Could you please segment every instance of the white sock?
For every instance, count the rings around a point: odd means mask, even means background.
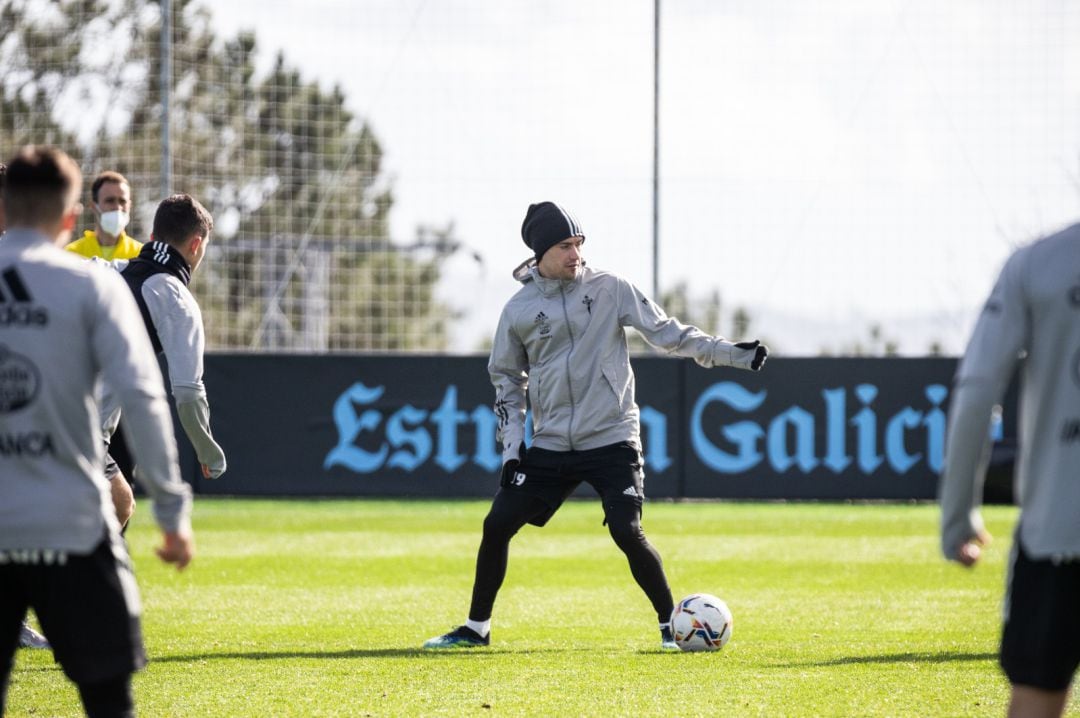
[[[479,636],[487,636],[490,631],[491,620],[490,619],[483,621],[475,621],[471,619],[466,619],[465,626],[476,632]]]

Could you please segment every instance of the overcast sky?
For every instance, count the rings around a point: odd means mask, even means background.
[[[977,310],[1010,249],[1080,217],[1080,3],[1062,0],[755,1],[663,0],[661,17],[660,288],[686,281],[694,298],[720,291],[726,315],[744,305],[755,319],[751,330],[786,355],[850,348],[877,321],[905,354],[919,355],[938,340],[950,354],[962,352]],[[390,221],[396,238],[411,240],[416,224],[455,222],[458,237],[484,258],[481,265],[464,254],[449,263],[439,294],[467,315],[458,326],[454,349],[473,351],[493,329],[500,307],[515,289],[509,271],[528,254],[518,232],[528,203],[550,199],[571,208],[586,230],[586,259],[652,291],[652,200],[653,3],[646,0],[489,0],[231,0],[211,8],[219,33],[254,28],[265,65],[279,48],[306,78],[342,85],[351,108],[369,121],[383,145],[396,200]]]

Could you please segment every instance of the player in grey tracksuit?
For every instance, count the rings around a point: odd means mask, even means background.
[[[0,246],[0,587],[0,715],[21,623],[28,607],[33,607],[67,676],[75,682],[89,714],[125,715],[131,712],[130,674],[145,664],[139,621],[139,597],[104,476],[96,390],[103,381],[112,387],[131,421],[129,429],[143,471],[140,478],[154,500],[154,514],[166,540],[158,556],[183,568],[191,558],[193,547],[190,521],[191,491],[178,477],[175,443],[161,376],[132,295],[119,276],[61,249],[77,219],[81,176],[75,163],[57,149],[25,148],[9,163],[3,204],[9,227]]]
[[[1019,407],[1019,453],[1015,467],[1015,487],[1021,512],[1013,543],[1001,646],[1001,664],[1012,685],[1012,709],[1019,715],[1060,715],[1064,710],[1068,689],[1080,662],[1080,223],[1017,250],[1006,263],[981,314],[957,372],[949,419],[946,457],[940,490],[943,555],[969,566],[978,561],[981,545],[989,539],[979,511],[988,450],[988,430],[993,406],[1000,401],[1018,365],[1023,386]]]
[[[46,638],[31,627],[26,619],[24,619],[20,630],[18,645],[21,648],[47,649],[51,648]],[[6,173],[6,165],[0,161],[0,197],[2,197],[3,190]],[[0,201],[0,240],[2,240],[5,229],[5,224],[2,201]]]
[[[163,200],[156,210],[150,242],[144,245],[138,256],[130,260],[116,260],[110,265],[121,274],[135,298],[155,351],[164,355],[180,422],[196,453],[204,478],[219,478],[226,469],[226,458],[210,429],[209,406],[203,378],[205,335],[200,307],[188,287],[191,276],[201,264],[213,225],[211,214],[196,200],[187,194],[177,194]],[[120,418],[120,410],[114,397],[106,386],[101,402],[102,430],[107,445],[115,432]],[[116,464],[109,458],[105,472],[110,481],[124,481]],[[133,511],[133,501],[120,517],[122,524]],[[117,506],[118,514],[126,507]]]
[[[639,414],[625,328],[634,327],[650,344],[677,356],[692,358],[703,367],[726,366],[759,370],[767,357],[767,348],[758,341],[733,343],[674,320],[627,280],[611,273],[586,267],[581,254],[584,234],[570,213],[552,202],[530,205],[522,229],[523,240],[534,252],[534,260],[514,273],[524,284],[502,310],[490,357],[489,372],[496,391],[495,406],[504,461],[499,490],[484,524],[468,621],[459,628],[425,642],[425,648],[488,645],[493,602],[505,576],[510,538],[527,523],[542,527],[583,480],[600,494],[610,535],[627,557],[634,578],[652,603],[660,625],[662,646],[673,649],[668,621],[674,604],[659,555],[645,537],[640,524],[644,477]],[[524,449],[527,398],[532,411],[533,431],[531,447]]]

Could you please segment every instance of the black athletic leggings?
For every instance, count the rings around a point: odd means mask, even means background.
[[[540,499],[522,492],[499,490],[483,525],[483,534],[478,554],[469,619],[477,621],[488,620],[491,616],[495,599],[505,577],[508,562],[509,544],[512,538],[530,519],[549,510],[548,505]],[[659,554],[646,538],[640,523],[640,509],[630,501],[609,501],[604,506],[607,526],[614,541],[626,556],[633,576],[651,602],[660,622],[668,621],[673,608],[673,601]]]
[[[102,682],[87,684],[78,684],[79,693],[88,718],[131,718],[135,717],[134,704],[131,689],[131,674],[126,674],[119,677]]]

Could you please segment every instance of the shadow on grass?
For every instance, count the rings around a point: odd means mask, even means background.
[[[801,667],[820,667],[865,664],[918,663],[939,664],[957,662],[969,662],[991,660],[997,660],[998,654],[993,652],[971,653],[959,652],[955,653],[947,652],[925,653],[906,652],[893,654],[843,657],[828,660],[778,664],[778,667],[796,668]]]
[[[256,661],[301,659],[305,658],[318,659],[393,658],[405,657],[423,659],[441,659],[466,655],[480,657],[513,654],[519,655],[569,653],[576,650],[583,652],[588,649],[558,649],[554,648],[517,650],[484,648],[462,649],[427,650],[419,648],[385,648],[383,649],[351,649],[336,651],[252,651],[248,652],[236,651],[212,652],[151,657],[151,663],[178,663],[214,660],[247,660]]]

